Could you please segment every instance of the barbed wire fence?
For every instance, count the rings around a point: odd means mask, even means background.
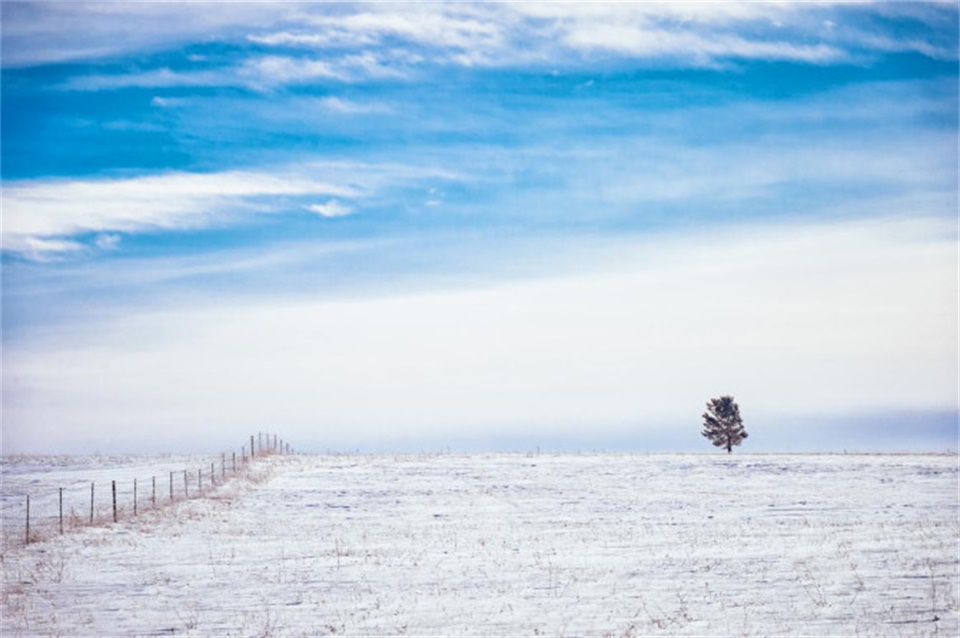
[[[95,472],[100,476],[113,473],[117,478],[89,480],[64,477],[63,485],[53,488],[50,483],[57,478],[52,476],[33,489],[29,485],[13,494],[4,494],[5,506],[2,515],[3,547],[22,546],[85,527],[112,524],[151,511],[159,510],[185,500],[203,497],[235,478],[244,474],[255,460],[272,455],[296,453],[291,445],[276,434],[262,432],[251,436],[241,446],[198,463],[193,457],[189,466],[172,469],[170,463],[159,463],[156,467],[108,468]]]

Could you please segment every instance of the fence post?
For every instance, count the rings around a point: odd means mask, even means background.
[[[169,487],[170,501],[172,502],[174,498],[174,472],[170,470],[169,477]]]
[[[251,459],[255,456],[254,437],[253,435],[250,436],[251,454]]]
[[[91,496],[90,513],[90,524],[92,525],[94,522],[94,482],[91,482],[91,488],[90,492]]]
[[[25,544],[30,544],[30,498],[29,493],[26,497],[26,527]]]
[[[216,484],[215,477],[215,464],[211,462],[211,486],[213,486]]]
[[[113,514],[113,520],[115,524],[117,521],[117,514],[116,493],[116,480],[111,481],[112,485],[112,492]]]
[[[188,498],[188,479],[187,470],[183,470],[184,484],[184,490],[185,498]]]
[[[202,491],[202,469],[198,468],[198,486],[197,491],[198,495],[203,492]]]
[[[225,462],[226,456],[225,458],[225,453],[222,453],[222,477],[225,477],[226,471],[225,466]]]
[[[137,515],[137,480],[135,477],[133,480],[133,516],[136,517]]]
[[[151,504],[154,509],[156,506],[156,478],[154,475],[152,478],[152,489]]]
[[[62,536],[63,533],[63,489],[65,488],[59,487],[59,531]]]

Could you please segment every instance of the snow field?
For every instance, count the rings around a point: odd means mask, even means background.
[[[946,635],[960,634],[957,461],[952,455],[547,455],[493,454],[397,456],[274,456],[261,460],[248,477],[227,483],[207,498],[186,501],[110,527],[94,527],[41,543],[5,549],[3,557],[2,635],[150,635],[231,636],[400,635]]]

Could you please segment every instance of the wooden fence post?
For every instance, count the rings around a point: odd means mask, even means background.
[[[170,501],[172,502],[174,498],[174,472],[170,470],[169,477],[169,487]]]
[[[91,496],[90,513],[90,524],[92,525],[94,522],[94,482],[91,482],[91,488],[90,492]]]
[[[152,478],[152,489],[151,504],[154,509],[156,506],[156,478],[154,475]]]
[[[211,462],[211,486],[213,486],[216,484],[215,477],[215,464]]]
[[[65,488],[59,487],[59,531],[62,536],[63,533],[63,489]]]
[[[199,467],[198,470],[198,486],[197,491],[198,495],[203,492],[202,491],[202,471]]]
[[[30,498],[29,493],[26,497],[26,525],[25,544],[30,544]]]
[[[255,456],[254,437],[253,435],[250,436],[251,454],[251,459]]]
[[[115,480],[111,482],[112,484],[112,492],[113,514],[113,522],[116,523],[117,521],[117,514],[116,491],[116,482]]]
[[[188,479],[187,470],[183,470],[184,484],[184,490],[185,498],[188,498]]]
[[[137,515],[137,480],[135,477],[133,480],[133,516],[136,517]]]
[[[226,458],[225,453],[222,453],[222,477],[225,477],[226,471],[225,467],[226,463],[225,462]]]

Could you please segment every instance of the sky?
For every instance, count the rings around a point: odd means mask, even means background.
[[[302,451],[574,450],[718,452],[700,434],[706,401],[734,395],[750,436],[737,451],[958,451],[958,401],[958,8],[956,3],[518,3],[2,2],[2,453],[220,451],[259,431],[275,432]]]

